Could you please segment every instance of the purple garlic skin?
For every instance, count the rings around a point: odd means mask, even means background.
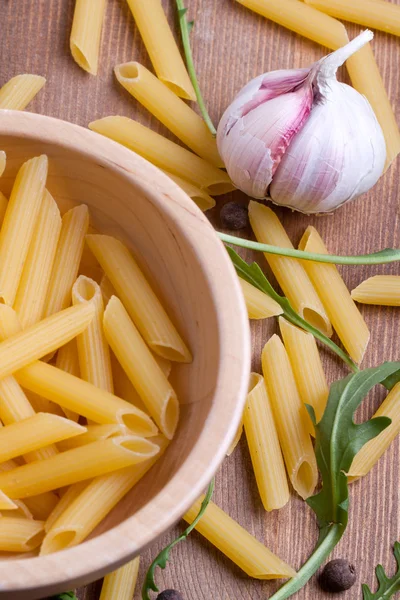
[[[275,203],[306,213],[329,212],[369,190],[377,182],[383,171],[386,157],[386,146],[381,128],[367,99],[351,87],[336,80],[336,70],[344,60],[373,37],[367,30],[347,45],[306,69],[273,71],[253,79],[242,89],[225,112],[218,126],[217,139],[218,149],[233,183],[246,194],[257,199],[269,198]]]

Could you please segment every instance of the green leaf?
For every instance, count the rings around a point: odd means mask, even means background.
[[[189,36],[194,24],[193,20],[188,22],[186,17],[187,9],[184,7],[183,0],[176,0],[177,9],[183,47],[188,71],[196,96],[200,111],[207,126],[214,137],[216,136],[216,130],[209,115],[202,95],[195,70]]]
[[[78,599],[74,593],[75,592],[69,591],[71,592],[66,592],[52,597],[51,600],[78,600]]]
[[[315,450],[318,467],[322,477],[322,490],[306,501],[316,514],[320,530],[317,544],[314,552],[292,580],[288,582],[272,596],[270,600],[284,600],[302,588],[321,565],[341,538],[347,526],[349,501],[347,473],[355,456],[365,443],[377,436],[390,424],[391,420],[385,417],[376,418],[361,424],[354,423],[353,417],[356,410],[367,393],[377,384],[384,382],[387,378],[400,370],[400,362],[393,362],[348,375],[345,379],[335,382],[331,387],[325,411],[321,420],[316,425],[316,443]],[[365,600],[378,600],[379,596],[370,598]]]
[[[343,256],[327,254],[320,254],[308,252],[291,248],[284,248],[252,241],[219,232],[217,232],[218,237],[223,241],[238,246],[270,254],[284,256],[304,260],[324,263],[348,265],[362,265],[385,264],[400,261],[400,249],[385,249],[372,254],[353,256]]]
[[[181,541],[185,540],[200,520],[204,513],[211,499],[214,488],[214,480],[212,480],[209,486],[205,497],[202,503],[198,514],[192,523],[185,529],[183,533],[159,553],[150,566],[147,572],[142,589],[142,600],[150,600],[149,591],[151,590],[155,592],[159,591],[155,581],[155,570],[157,566],[165,570],[169,558],[169,554],[172,548]]]
[[[386,575],[382,565],[378,565],[375,570],[377,579],[379,584],[378,590],[373,594],[368,585],[364,584],[362,586],[363,596],[363,600],[388,600],[393,597],[394,594],[400,591],[400,543],[396,541],[394,544],[393,552],[397,563],[397,572],[390,578]]]
[[[289,322],[312,334],[312,335],[340,357],[349,367],[352,371],[357,371],[358,367],[347,353],[345,352],[331,340],[317,329],[303,319],[295,312],[287,298],[276,293],[264,274],[258,264],[254,262],[250,265],[246,262],[231,248],[227,246],[226,248],[231,259],[239,276],[275,300],[281,307],[283,311],[283,315]]]

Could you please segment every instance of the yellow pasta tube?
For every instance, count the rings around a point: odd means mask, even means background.
[[[154,358],[129,316],[122,303],[117,297],[113,296],[109,302],[104,313],[104,329],[105,335],[113,351],[157,425],[168,439],[172,439],[179,419],[179,404],[175,392]]]
[[[264,254],[280,286],[296,312],[302,317],[329,337],[332,333],[332,328],[325,310],[304,268],[299,261],[286,257]],[[251,201],[249,205],[249,217],[252,229],[258,241],[264,243],[289,248],[294,248],[277,216],[271,209],[255,201]]]
[[[201,189],[205,189],[210,195],[217,195],[232,191],[234,187],[228,175],[223,171],[217,168],[188,150],[178,145],[152,130],[129,118],[120,116],[109,116],[90,123],[89,128],[96,132],[114,140],[127,147],[145,158],[158,167],[190,182]]]
[[[43,155],[32,159],[23,164],[16,177],[8,204],[0,234],[0,296],[6,304],[13,305],[22,272],[42,202],[48,167],[48,159]]]
[[[138,408],[148,414],[147,409],[126,373],[113,353],[111,353],[111,358],[114,382],[115,382],[115,392],[117,396],[131,403]]]
[[[16,297],[13,307],[17,312],[23,328],[33,324],[40,320],[43,316],[47,293],[50,282],[51,271],[54,261],[61,228],[61,219],[59,210],[56,203],[49,192],[45,190],[41,208],[37,221],[32,240],[24,266]]]
[[[167,440],[162,435],[152,439],[159,446],[159,453],[146,461],[128,468],[122,469],[116,472],[93,479],[84,489],[67,507],[48,531],[41,547],[40,555],[45,555],[74,546],[83,541],[119,502],[150,469],[159,458],[167,446]]]
[[[0,151],[0,178],[4,172],[6,165],[6,154],[4,151]]]
[[[74,437],[69,438],[59,442],[57,447],[62,451],[64,451],[91,443],[100,440],[123,435],[129,435],[129,431],[126,427],[116,424],[110,424],[104,425],[87,425],[86,432],[82,432]]]
[[[8,201],[5,195],[1,192],[0,193],[0,228],[2,226],[6,212],[8,204]]]
[[[252,373],[250,378],[249,391],[243,417],[244,427],[258,489],[265,510],[269,511],[283,507],[289,500],[289,490],[285,468],[269,398],[268,397],[264,378],[256,373]]]
[[[281,333],[289,358],[296,382],[300,397],[303,403],[311,405],[315,412],[317,423],[322,419],[329,393],[329,389],[314,336],[309,333],[304,331],[288,322],[280,316],[279,323]],[[314,427],[307,413],[310,434],[315,435]]]
[[[388,1],[372,0],[305,0],[306,4],[310,5],[320,11],[333,17],[362,25],[396,35],[400,36],[400,7]]]
[[[176,94],[184,99],[196,100],[196,96],[182,58],[169,25],[160,0],[128,0],[129,6],[154,68],[159,79]]]
[[[125,426],[136,434],[150,437],[157,434],[157,429],[149,417],[133,406],[110,393],[100,389],[87,382],[42,361],[37,361],[18,371],[17,377],[22,386],[30,391],[47,398],[71,410],[99,423],[118,423]],[[0,321],[0,339],[13,335],[21,329],[16,312],[7,306],[9,318]]]
[[[91,482],[89,480],[85,480],[74,484],[68,487],[66,491],[61,497],[47,518],[44,526],[46,533],[51,529],[54,524],[71,503],[75,501],[75,500],[89,484]]]
[[[79,361],[76,340],[74,339],[69,342],[58,350],[57,354],[56,363],[57,368],[58,368],[77,377],[80,377]],[[75,412],[68,409],[69,408],[61,407],[67,418],[76,422],[79,420],[79,415]]]
[[[24,110],[46,83],[46,79],[40,76],[31,74],[22,74],[14,77],[4,84],[0,90],[0,109]]]
[[[13,517],[18,511],[19,513],[17,504],[12,501],[6,494],[0,490],[0,510],[2,511],[6,510],[9,511],[14,511]]]
[[[200,209],[204,212],[212,208],[216,205],[216,202],[206,191],[202,190],[191,183],[166,171],[163,172],[178,185],[195,203]]]
[[[43,397],[31,392],[26,392],[27,397],[32,407],[36,413],[48,413],[62,417],[66,416],[65,415],[61,407],[55,403]]]
[[[159,79],[138,62],[128,62],[115,66],[114,71],[117,79],[122,86],[173,133],[177,137],[194,152],[217,167],[224,167],[224,164],[218,152],[216,141],[202,118]]]
[[[33,516],[31,512],[25,503],[19,500],[16,500],[12,503],[15,504],[16,509],[9,512],[7,516],[22,518],[33,519]]]
[[[400,432],[400,384],[398,383],[391,390],[375,414],[373,418],[385,416],[391,419],[391,424],[382,432],[376,437],[365,444],[355,457],[350,468],[348,475],[351,480],[361,477],[367,474],[379,460],[395,438]]]
[[[44,413],[39,413],[31,417],[2,428],[0,431],[0,460],[1,462],[44,447],[50,444],[82,434],[86,431],[86,428],[64,418],[55,415]]]
[[[117,570],[105,576],[102,586],[100,600],[132,600],[136,585],[139,571],[140,557],[136,557],[135,559]]]
[[[105,306],[106,306],[108,302],[113,295],[117,295],[117,294],[112,284],[106,275],[104,274],[102,277],[100,284],[100,287],[103,298],[103,302]]]
[[[361,363],[369,341],[370,335],[368,328],[360,312],[352,299],[344,282],[335,265],[303,260],[304,267],[315,287],[333,326],[345,348],[356,363]],[[299,248],[308,252],[327,254],[328,252],[323,241],[314,227],[309,226],[305,232],[299,244]]]
[[[86,303],[90,303],[94,308],[94,318],[85,330],[77,336],[77,345],[81,377],[101,389],[111,392],[113,392],[113,382],[109,347],[103,331],[103,320],[104,308],[102,295],[100,287],[96,282],[86,277],[81,275],[75,283],[72,289],[72,299],[73,305],[78,305]]]
[[[262,353],[262,367],[271,403],[279,439],[289,477],[296,492],[304,499],[312,495],[318,480],[318,472],[315,455],[308,431],[306,410],[300,398],[288,356],[283,344],[278,336],[274,335],[266,344]]]
[[[336,49],[346,44],[348,40],[346,30],[342,23],[306,4],[297,0],[281,0],[278,2],[275,0],[235,0],[239,3],[251,10],[303,36],[331,49]]]
[[[237,430],[234,438],[227,452],[227,456],[230,456],[234,451],[239,443],[243,433],[243,421],[241,421]]]
[[[5,377],[51,352],[70,340],[85,329],[94,317],[94,307],[88,302],[61,311],[31,326],[0,343],[0,379]],[[7,326],[4,321],[10,318],[10,307],[0,304],[0,331],[4,331]]]
[[[3,516],[0,520],[0,551],[17,552],[30,552],[40,545],[44,536],[44,523],[41,521],[36,521],[24,518],[12,518]]]
[[[96,257],[142,336],[153,351],[167,359],[180,362],[191,362],[192,358],[188,349],[127,247],[114,237],[102,235],[88,235],[86,238],[88,246]]]
[[[290,578],[295,576],[296,572],[255,538],[222,510],[211,501],[207,507],[201,519],[196,526],[195,529],[238,566],[249,576],[253,578],[266,580],[271,579]],[[203,495],[189,510],[183,517],[188,523],[192,523],[199,511],[204,497]]]
[[[283,313],[283,309],[279,305],[279,304],[267,295],[243,279],[239,277],[239,280],[245,300],[249,319],[254,319],[256,320],[268,318],[273,316],[277,316]]]
[[[385,169],[387,169],[400,152],[400,133],[398,125],[376,61],[374,55],[371,45],[367,44],[346,61],[346,66],[353,86],[357,91],[365,96],[371,105],[382,129],[386,143],[386,164]]]
[[[60,236],[52,271],[48,293],[48,297],[45,308],[44,315],[48,316],[63,309],[68,307],[71,303],[71,289],[77,277],[80,262],[84,246],[85,236],[87,232],[89,223],[89,215],[87,206],[81,205],[70,210],[63,216]]]
[[[142,462],[158,454],[159,447],[147,439],[131,435],[129,436],[122,436],[96,442],[61,453],[44,461],[35,462],[18,467],[13,470],[0,473],[0,489],[12,498],[24,498],[32,496],[124,468],[131,465]]]
[[[376,275],[364,281],[351,291],[351,295],[352,299],[360,303],[373,305],[394,306],[400,306],[400,276],[390,275]]]
[[[70,48],[72,56],[78,65],[84,70],[96,76],[98,69],[98,62],[100,47],[101,34],[106,4],[106,0],[76,0],[70,40]]]

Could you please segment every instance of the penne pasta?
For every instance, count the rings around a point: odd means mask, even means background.
[[[179,419],[179,404],[175,392],[134,325],[122,303],[117,297],[113,296],[109,302],[104,313],[104,330],[106,338],[111,348],[139,395],[157,425],[168,439],[172,439]]]
[[[158,78],[178,96],[190,100],[196,100],[195,92],[166,17],[160,0],[128,0],[128,4]]]
[[[54,507],[50,514],[48,516],[46,520],[44,528],[46,533],[51,529],[54,524],[62,514],[66,510],[68,506],[72,504],[75,500],[83,491],[89,484],[91,480],[86,480],[70,485]]]
[[[77,347],[81,377],[99,388],[110,392],[114,391],[109,347],[103,331],[103,320],[104,308],[102,295],[100,287],[96,282],[84,276],[79,276],[72,288],[72,301],[73,305],[81,305],[89,302],[94,307],[94,318],[85,330],[77,336]]]
[[[17,504],[14,502],[5,494],[0,490],[0,510],[3,511],[13,511],[13,513],[15,513],[19,512]]]
[[[263,377],[255,372],[250,375],[249,391],[243,417],[244,427],[258,489],[265,510],[269,511],[283,507],[289,500],[289,490],[285,468],[271,406],[267,393],[265,381]]]
[[[21,455],[44,447],[50,444],[58,442],[82,434],[86,432],[86,428],[64,418],[55,415],[44,413],[39,413],[31,417],[2,428],[0,431],[0,461],[2,462]]]
[[[60,236],[52,271],[45,309],[44,316],[48,316],[70,306],[71,302],[71,289],[77,277],[80,262],[84,246],[85,236],[87,232],[89,223],[89,215],[87,205],[80,205],[70,210],[63,216]]]
[[[28,253],[23,269],[13,308],[17,312],[23,328],[38,322],[43,316],[52,268],[54,261],[61,228],[61,219],[59,210],[56,203],[49,192],[45,189],[41,207]]]
[[[100,284],[101,294],[102,292],[103,302],[105,306],[106,306],[108,302],[113,295],[117,295],[117,294],[112,284],[106,275],[104,274],[102,277]]]
[[[305,0],[306,4],[310,5],[320,11],[333,17],[366,26],[366,27],[379,30],[396,35],[400,35],[400,7],[390,2],[377,0]]]
[[[46,493],[33,496],[24,500],[24,503],[33,516],[34,519],[45,521],[52,511],[57,504],[59,499],[54,492],[47,492]]]
[[[25,392],[25,393],[35,413],[49,413],[60,417],[64,417],[65,415],[61,407],[55,403],[45,398],[31,392]]]
[[[273,335],[264,347],[262,354],[262,366],[280,443],[289,477],[296,492],[304,499],[308,498],[313,492],[318,480],[318,471],[314,451],[308,431],[308,426],[306,410],[300,398],[288,356],[283,344],[277,335]]]
[[[100,600],[132,600],[136,585],[139,571],[140,557],[136,557],[135,559],[117,570],[105,576],[103,582],[100,596]]]
[[[46,83],[46,79],[40,76],[31,74],[22,74],[14,77],[1,87],[0,92],[0,109],[24,110]]]
[[[44,536],[44,522],[23,518],[13,518],[2,516],[0,519],[0,551],[13,552],[30,552],[40,545]]]
[[[371,45],[367,44],[346,61],[346,65],[353,87],[360,93],[366,97],[373,109],[384,134],[387,152],[385,170],[389,167],[400,151],[400,132],[392,106],[384,85]]]
[[[88,235],[86,239],[89,247],[101,265],[143,338],[153,351],[167,359],[180,362],[191,362],[192,358],[188,349],[127,247],[114,237],[102,235]]]
[[[47,532],[41,548],[40,554],[45,555],[74,546],[82,542],[111,511],[118,503],[151,468],[165,450],[167,446],[167,440],[162,435],[152,439],[159,446],[159,453],[147,461],[119,471],[93,479],[76,498],[72,501]]]
[[[70,47],[71,53],[76,63],[84,70],[96,76],[98,69],[98,62],[100,47],[101,34],[106,4],[106,0],[76,0],[70,40]]]
[[[238,428],[234,438],[228,450],[226,455],[229,456],[233,453],[239,443],[243,433],[243,421],[241,421]]]
[[[138,408],[148,414],[147,409],[135,388],[117,359],[113,353],[111,353],[111,357],[113,376],[115,383],[115,392],[117,396],[131,403]]]
[[[398,382],[388,394],[386,398],[374,415],[373,418],[385,416],[391,419],[391,424],[375,438],[366,443],[356,455],[347,474],[351,481],[367,474],[379,460],[392,442],[400,432],[400,385]]]
[[[13,310],[9,306],[0,304],[0,337],[4,339],[0,344],[0,379],[6,377],[16,371],[51,352],[72,339],[86,328],[94,316],[94,309],[90,302],[66,309],[47,318],[8,338],[3,333],[8,326],[6,322],[11,319]]]
[[[76,340],[74,339],[59,349],[57,353],[56,364],[57,368],[67,372],[77,377],[80,377],[80,372],[78,354]],[[79,420],[79,415],[75,412],[68,409],[69,408],[61,407],[67,418],[76,422]]]
[[[350,355],[357,363],[361,363],[369,341],[370,335],[368,328],[360,312],[352,299],[346,286],[335,265],[303,260],[304,267],[315,287],[333,326],[339,338]],[[299,248],[308,252],[324,254],[328,253],[323,241],[314,227],[309,226],[305,232],[299,244]]]
[[[32,159],[23,164],[16,177],[8,204],[0,234],[0,298],[8,305],[13,305],[33,234],[42,201],[48,168],[48,159],[43,155]]]
[[[346,44],[348,40],[346,30],[343,24],[329,16],[304,3],[297,0],[281,0],[277,3],[276,0],[235,0],[240,4],[253,11],[277,23],[282,26],[318,43],[334,50]]]
[[[280,330],[293,372],[302,403],[311,405],[314,410],[317,423],[322,419],[329,393],[329,389],[314,336],[310,333],[304,331],[280,317],[279,322]],[[315,435],[314,427],[307,413],[310,434]]]
[[[312,325],[328,336],[332,334],[331,324],[324,308],[302,264],[297,260],[286,257],[264,254],[279,284],[295,311]],[[249,217],[252,229],[258,241],[266,244],[270,244],[282,247],[293,248],[291,242],[277,216],[270,208],[252,200],[249,205]]]
[[[204,159],[217,167],[225,167],[219,155],[215,138],[211,133],[203,119],[187,104],[182,100],[158,78],[138,62],[128,62],[115,66],[114,72],[119,83],[139,102],[189,148]]]
[[[249,319],[254,319],[256,320],[268,318],[282,314],[283,310],[278,303],[266,294],[262,292],[254,286],[249,283],[245,280],[239,277],[239,281],[245,300]]]
[[[86,444],[101,440],[123,435],[129,435],[129,431],[126,427],[116,424],[105,425],[88,425],[84,432],[82,432],[74,437],[71,437],[62,441],[58,442],[58,447],[61,451],[65,451],[74,448],[86,445]]]
[[[11,517],[22,518],[33,519],[33,516],[31,512],[25,503],[19,500],[15,500],[13,503],[15,504],[16,508],[16,509],[11,511],[6,515]]]
[[[222,171],[191,152],[135,121],[126,117],[118,116],[109,116],[90,123],[88,128],[122,144],[145,158],[156,166],[181,178],[188,181],[211,195],[223,194],[233,190],[234,186],[226,172]]]
[[[358,285],[355,289],[351,291],[351,296],[354,301],[364,304],[390,306],[400,306],[400,276],[392,275],[378,275],[369,278]]]
[[[255,538],[222,510],[211,501],[208,505],[201,519],[197,524],[195,529],[245,572],[250,577],[263,580],[295,577],[296,572]],[[199,511],[204,497],[203,495],[189,510],[183,517],[188,523],[192,523]]]
[[[6,167],[6,154],[4,151],[0,151],[0,177],[2,176]]]
[[[204,212],[216,206],[216,202],[206,191],[202,190],[191,183],[166,171],[163,172],[178,185],[195,203],[203,212]]]
[[[110,393],[100,389],[87,382],[42,361],[36,361],[19,371],[16,375],[21,384],[30,391],[47,398],[94,421],[107,424],[116,423],[123,425],[136,434],[150,437],[156,435],[157,429],[149,417],[133,406]],[[17,314],[8,306],[8,318],[0,322],[0,339],[13,335],[20,330]]]
[[[0,192],[0,228],[2,226],[6,212],[8,204],[8,201],[5,195]]]
[[[35,462],[18,467],[13,470],[0,473],[0,489],[11,498],[25,498],[53,490],[130,466],[144,461],[158,454],[159,447],[147,439],[136,436],[128,435],[99,441],[61,453],[44,461]]]

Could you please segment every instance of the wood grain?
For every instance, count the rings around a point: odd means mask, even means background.
[[[150,117],[115,81],[111,67],[120,62],[135,59],[150,67],[149,60],[124,0],[109,0],[102,41],[99,75],[95,78],[81,71],[69,54],[69,35],[73,11],[73,0],[1,0],[0,5],[0,83],[21,72],[33,72],[47,77],[47,85],[29,109],[86,126],[90,121],[109,114],[132,116],[171,138],[163,127]],[[192,36],[194,58],[203,92],[215,122],[238,90],[251,78],[265,71],[309,65],[325,53],[324,49],[251,13],[231,0],[186,0],[190,16],[196,23]],[[360,581],[375,585],[373,567],[381,561],[391,572],[394,564],[390,548],[400,533],[399,510],[399,444],[397,440],[371,474],[361,481],[352,485],[350,527],[333,556],[346,557],[356,565],[359,576],[357,586],[340,597],[346,600],[361,598]],[[296,568],[302,564],[315,542],[317,531],[313,515],[298,497],[293,496],[289,506],[277,512],[266,514],[258,497],[244,438],[234,454],[223,463],[217,477],[215,501],[269,547]],[[307,218],[283,209],[277,210],[294,242],[298,242],[307,224],[315,224],[334,253],[365,253],[385,247],[400,246],[398,199],[400,190],[398,160],[370,193],[331,216]],[[279,584],[252,581],[195,533],[189,542],[174,549],[172,561],[165,572],[156,574],[161,589],[178,588],[186,600],[255,600],[269,597]],[[364,365],[368,366],[399,357],[399,322],[397,309],[367,307],[362,310],[371,329],[372,338]],[[375,54],[391,99],[400,118],[399,39],[377,31],[374,46]],[[400,274],[398,264],[385,267],[348,267],[341,270],[349,288],[354,287],[366,277],[378,273]],[[276,328],[274,321],[252,324],[254,357],[253,368],[259,370],[261,347]],[[154,555],[182,529],[178,526],[143,554],[139,582]],[[324,596],[314,580],[296,595],[297,600],[323,600]],[[330,382],[345,373],[339,362],[324,352],[324,362]],[[79,600],[98,600],[100,591],[100,581],[78,591]],[[377,390],[363,406],[360,416],[367,417],[381,400],[381,393]],[[217,227],[220,205],[231,196],[218,200],[218,205],[209,216]],[[162,0],[173,24],[173,0]],[[348,25],[351,36],[359,31],[359,27]],[[246,203],[246,198],[237,191],[233,197]],[[138,589],[134,598],[141,598]]]

